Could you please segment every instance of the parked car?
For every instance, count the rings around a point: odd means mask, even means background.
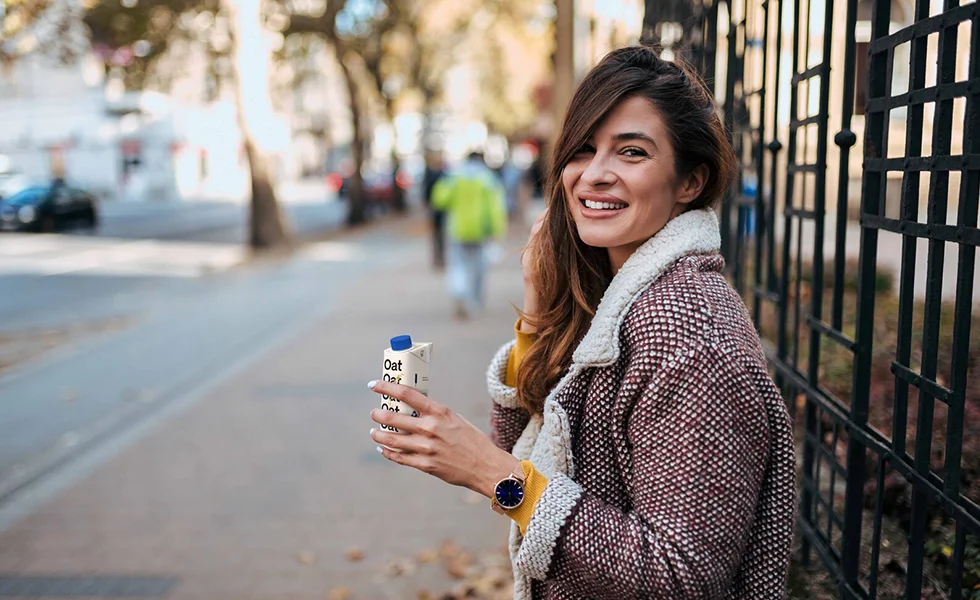
[[[369,207],[388,209],[394,204],[396,184],[404,193],[412,186],[413,178],[405,169],[400,169],[394,177],[389,167],[388,169],[365,169],[362,176],[364,183],[365,201]],[[350,173],[331,173],[326,176],[325,185],[340,197],[345,198],[349,196]]]
[[[0,198],[0,231],[24,231],[49,233],[77,227],[92,229],[98,226],[98,213],[97,200],[91,193],[60,183],[51,184],[30,184],[20,187],[16,191],[6,190]]]

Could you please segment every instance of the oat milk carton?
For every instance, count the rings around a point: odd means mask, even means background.
[[[412,387],[426,395],[429,391],[429,366],[431,358],[432,342],[420,342],[414,343],[409,335],[402,335],[391,338],[390,347],[384,351],[383,371],[382,380],[388,381]],[[408,405],[394,398],[383,394],[381,408],[399,413],[409,414],[414,417],[419,417],[418,412]],[[398,433],[402,433],[397,429],[381,424],[382,430]]]

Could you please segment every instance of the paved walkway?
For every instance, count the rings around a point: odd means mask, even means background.
[[[484,316],[463,323],[452,320],[442,276],[429,270],[425,225],[418,220],[344,238],[355,246],[383,236],[393,260],[364,263],[362,277],[340,293],[334,308],[270,350],[227,371],[220,380],[172,400],[174,408],[106,443],[15,500],[19,511],[0,532],[0,594],[17,586],[32,597],[61,597],[50,591],[91,584],[96,599],[133,584],[133,593],[175,599],[293,599],[350,598],[418,598],[421,590],[444,591],[452,584],[440,563],[428,564],[445,539],[474,552],[502,547],[507,523],[470,493],[389,463],[377,454],[369,437],[369,411],[376,399],[364,384],[380,375],[382,350],[390,336],[403,333],[435,342],[431,394],[476,423],[485,425],[489,402],[483,384],[486,363],[499,344],[509,338],[514,316],[510,302],[520,302],[519,234],[510,241],[508,258],[491,273],[489,309]],[[297,260],[343,260],[342,245],[314,247]]]

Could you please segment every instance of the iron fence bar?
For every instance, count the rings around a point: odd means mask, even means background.
[[[805,540],[813,540],[812,545],[828,572],[833,582],[837,587],[839,595],[839,600],[864,600],[864,595],[842,580],[840,563],[833,556],[831,550],[823,540],[819,533],[808,523],[804,522],[798,523],[803,531],[803,536]]]
[[[799,83],[810,79],[816,76],[821,75],[822,65],[815,65],[815,66],[807,68],[800,72],[795,73],[792,78],[791,83],[795,85]]]
[[[947,433],[945,492],[953,497],[959,493],[965,397],[968,384],[969,345],[972,314],[972,302],[976,247],[961,243],[959,249],[956,295],[954,310],[954,324],[951,383],[953,395],[949,403],[949,421],[958,423],[958,427],[950,429]],[[961,227],[976,227],[980,200],[980,169],[962,173],[957,224]],[[970,78],[975,81],[980,79],[980,18],[973,21],[970,42]],[[966,98],[967,103],[963,131],[980,131],[980,88]],[[980,152],[980,142],[975,134],[964,140],[964,151]]]
[[[794,366],[799,366],[801,313],[803,273],[802,259],[803,219],[800,219],[796,241],[795,268],[796,275],[795,282],[793,336],[793,362]]]
[[[882,523],[884,512],[883,501],[884,503],[885,467],[887,460],[887,455],[879,455],[877,465],[876,495],[871,546],[872,551],[869,572],[869,584],[868,595],[871,600],[875,600],[877,596],[877,581],[881,542]]]
[[[812,115],[800,119],[794,118],[796,117],[791,118],[790,125],[792,127],[804,127],[808,125],[814,124],[818,124],[821,120],[821,115]],[[809,77],[803,81],[809,82]]]
[[[718,8],[719,0],[711,0],[708,11],[707,22],[703,30],[705,51],[702,58],[703,62],[702,66],[702,70],[705,80],[714,89],[716,84],[715,79],[715,74],[717,54],[717,38]]]
[[[912,498],[908,562],[906,578],[906,597],[918,599],[922,596],[924,550],[928,512],[928,499],[917,487],[912,489]],[[931,250],[928,257],[926,300],[923,341],[921,349],[924,378],[933,379],[935,375],[929,373],[930,356],[938,344],[937,291],[941,295],[941,290],[942,264],[936,268]],[[923,476],[930,472],[932,434],[934,415],[934,402],[921,388],[918,393],[914,467]],[[912,316],[914,309],[914,288],[916,248],[916,238],[903,235],[903,247],[900,313],[906,308],[907,329],[899,328],[899,338],[906,337],[904,348],[911,348]],[[907,108],[906,142],[905,157],[921,157],[922,147],[924,105],[914,105]],[[903,178],[901,210],[902,220],[917,221],[918,216],[920,171],[906,171]],[[927,38],[915,37],[911,40],[909,90],[925,88]],[[914,23],[929,17],[929,0],[915,0]],[[906,366],[910,364],[910,354],[905,354],[900,362]]]
[[[814,190],[813,223],[814,227],[811,270],[812,276],[810,287],[810,319],[822,320],[824,276],[823,248],[826,195],[826,159],[828,148],[828,131],[830,88],[829,75],[829,60],[832,49],[834,1],[825,1],[824,27],[820,62],[807,71],[819,76],[819,95],[816,119],[817,127],[816,160],[812,171],[815,175]],[[810,387],[819,386],[821,348],[819,329],[809,328],[809,337],[807,379]],[[833,520],[828,516],[827,541],[834,555],[832,532]],[[835,478],[832,471],[828,513],[833,513],[834,482]],[[848,571],[848,565],[843,561],[843,571],[846,578]],[[813,5],[808,7],[808,13],[812,13]],[[798,290],[797,303],[801,296]],[[810,29],[809,14],[807,27]],[[805,131],[806,125],[799,125]],[[820,455],[818,454],[818,475]],[[816,496],[821,497],[818,488]],[[812,78],[807,85],[812,85]],[[836,441],[836,424],[834,437]]]
[[[916,223],[874,215],[867,215],[863,218],[867,225],[881,230],[902,234],[911,237],[929,239],[935,239],[974,246],[980,246],[980,230],[972,227]]]
[[[769,228],[765,226],[766,222],[764,195],[765,167],[766,97],[768,65],[768,49],[770,14],[769,8],[771,0],[763,0],[761,6],[763,15],[762,56],[761,74],[759,88],[753,91],[758,95],[759,109],[759,122],[755,149],[756,153],[757,169],[755,191],[754,233],[755,233],[754,289],[760,288],[763,278],[763,256],[764,238],[767,234]],[[761,315],[761,297],[757,294],[753,294],[753,319],[756,324],[760,323]]]
[[[767,275],[766,288],[778,298],[786,298],[776,294],[777,288],[775,236],[778,178],[778,167],[779,153],[783,146],[778,139],[778,110],[780,103],[780,87],[779,83],[783,56],[781,49],[783,38],[783,21],[782,16],[784,8],[784,0],[769,0],[777,3],[778,8],[774,13],[776,24],[776,34],[774,42],[775,50],[775,68],[773,72],[773,83],[772,138],[766,146],[770,156],[769,208],[766,216],[767,228]],[[760,195],[765,188],[765,183],[760,179],[758,184]],[[765,113],[765,105],[762,112]]]
[[[875,53],[890,50],[902,44],[917,38],[924,38],[930,34],[939,32],[943,28],[980,17],[980,4],[970,3],[932,17],[926,16],[921,20],[917,20],[912,24],[899,30],[892,34],[883,36],[879,38],[873,38],[870,44],[871,52]]]
[[[829,514],[833,517],[828,519],[827,538],[833,548],[833,531],[832,524],[836,523],[843,534],[844,532],[844,523],[842,519],[837,516],[835,511],[836,483],[838,471],[837,467],[843,468],[837,459],[836,452],[837,446],[839,439],[839,427],[837,421],[832,424],[833,430],[831,444],[832,464],[834,468],[831,469],[829,487]],[[838,559],[840,557],[838,552]]]
[[[793,173],[817,173],[819,169],[819,164],[796,164],[788,166],[788,172]],[[815,119],[806,119],[807,123],[799,122],[792,126],[798,127],[802,127],[819,121]]]
[[[787,214],[792,217],[797,217],[802,220],[812,220],[816,219],[817,215],[816,211],[812,210],[805,209],[799,208],[787,208],[786,211]]]
[[[837,328],[823,321],[808,317],[807,324],[812,328],[819,331],[833,340],[846,349],[852,351],[855,349],[855,342],[844,334]]]
[[[728,45],[726,77],[726,89],[724,109],[727,130],[730,140],[734,143],[736,138],[735,127],[735,64],[737,60],[736,49],[736,42],[737,28],[735,20],[734,2],[740,0],[727,0],[729,25],[728,32]],[[724,198],[721,213],[721,252],[727,262],[731,261],[733,256],[731,245],[732,243],[731,219],[730,212],[733,193],[730,189]],[[731,264],[727,264],[730,270],[737,266]]]
[[[866,470],[866,451],[871,434],[867,429],[868,411],[872,370],[872,353],[874,337],[875,283],[877,276],[878,231],[863,221],[865,215],[879,213],[884,193],[884,173],[870,173],[865,171],[862,176],[861,208],[862,222],[858,263],[858,294],[855,332],[854,371],[849,419],[852,428],[849,432],[846,463],[848,474],[845,495],[845,532],[842,556],[845,564],[856,565],[848,568],[847,575],[837,589],[843,594],[846,589],[856,586],[861,545],[861,528]],[[866,94],[868,99],[883,97],[890,93],[892,76],[892,52],[884,55],[873,53],[869,56],[869,73]],[[886,113],[866,113],[864,156],[887,156],[887,140]],[[876,0],[872,6],[872,40],[888,32],[891,6],[890,0]]]
[[[972,81],[957,82],[943,83],[921,89],[899,94],[889,99],[877,99],[868,103],[867,109],[877,111],[892,108],[896,105],[909,105],[920,104],[962,97],[978,86]]]
[[[788,341],[789,296],[790,274],[790,248],[793,230],[793,220],[786,210],[792,207],[794,179],[792,175],[787,174],[784,189],[783,233],[781,257],[781,270],[778,313],[777,365],[783,365],[789,356]],[[800,523],[809,523],[804,515],[809,515],[813,502],[812,494],[804,488],[800,504]],[[811,477],[813,465],[813,454],[804,443],[802,477],[805,481]],[[799,53],[799,27],[794,25],[792,34],[793,44],[792,64],[795,71]],[[787,164],[791,164],[795,161],[796,140],[791,131],[787,141]],[[802,564],[809,564],[811,545],[810,536],[805,536],[802,545]],[[794,85],[790,87],[790,116],[796,115],[797,105],[797,96]],[[794,17],[792,23],[798,24],[800,19],[800,0],[793,0],[791,5]],[[810,431],[812,427],[808,422],[813,419],[811,413],[813,409],[808,406],[804,409],[805,430]],[[797,389],[805,389],[805,384]]]
[[[831,467],[831,473],[838,472],[842,475],[846,475],[846,470],[842,464],[836,459],[836,455],[824,445],[821,438],[804,434],[806,435],[805,439],[815,444],[815,451],[823,456],[827,460]],[[842,421],[835,419],[834,422],[835,427],[839,423],[846,423],[846,419]]]
[[[855,90],[855,33],[857,17],[857,0],[847,0],[844,29],[844,65],[841,116],[841,129],[833,139],[839,150],[839,159],[836,230],[834,260],[834,275],[832,291],[831,325],[834,330],[841,332],[843,323],[844,274],[846,263],[846,240],[847,234],[849,175],[850,169],[850,149],[856,142],[856,135],[851,129]],[[852,352],[855,344],[841,333],[840,337],[834,336],[836,340]],[[845,338],[845,343],[840,338]]]
[[[931,379],[927,378],[924,374],[920,374],[897,362],[892,362],[891,369],[892,374],[922,391],[928,394],[935,399],[948,403],[952,397],[952,391],[940,385]]]
[[[895,171],[916,172],[923,171],[973,169],[980,168],[980,154],[971,153],[970,154],[934,157],[873,158],[868,158],[865,165],[865,170],[872,171]],[[907,105],[898,105],[891,108],[900,108]]]

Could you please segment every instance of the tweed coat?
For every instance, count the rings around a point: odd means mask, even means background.
[[[723,277],[718,220],[710,210],[696,210],[674,218],[630,257],[608,286],[586,335],[574,352],[571,367],[547,397],[542,415],[530,416],[517,400],[516,390],[503,384],[512,341],[500,348],[486,374],[492,399],[491,433],[496,445],[530,461],[550,480],[522,537],[516,524],[511,525],[510,548],[515,580],[515,600],[592,598],[624,600],[629,598],[762,600],[784,598],[795,508],[795,459],[791,426],[783,398],[770,378],[760,341],[741,299]]]

